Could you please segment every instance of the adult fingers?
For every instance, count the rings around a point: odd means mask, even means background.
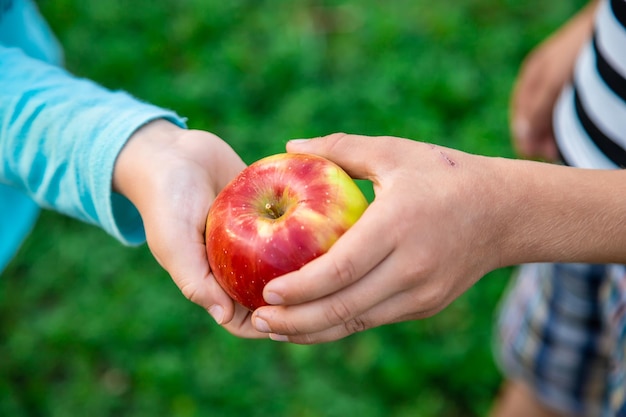
[[[415,301],[414,309],[429,309],[436,305],[442,297],[443,287],[438,285],[432,285],[426,266],[416,257],[410,260],[404,259],[402,254],[394,253],[356,282],[328,296],[310,302],[287,306],[269,306],[258,309],[253,316],[253,320],[258,330],[286,335],[310,334],[344,324],[358,328],[367,328],[368,326],[355,323],[354,318],[362,316],[367,311],[400,293],[410,293],[418,289],[422,289]],[[379,317],[395,317],[403,314],[403,306],[391,304],[386,314]]]
[[[299,270],[274,279],[265,286],[264,293],[265,300],[271,304],[298,304],[316,299],[333,293],[354,283],[366,275],[389,255],[394,250],[396,237],[391,231],[396,227],[388,223],[399,221],[392,216],[389,204],[379,201],[374,201],[366,210],[358,221],[335,242],[328,252],[305,265]]]
[[[414,294],[406,292],[397,294],[389,298],[365,312],[347,321],[317,332],[289,334],[272,333],[268,336],[275,341],[289,342],[297,344],[313,344],[324,343],[339,340],[355,333],[385,325],[395,323],[426,318],[432,316],[438,312],[441,308],[434,308],[421,310],[417,308]]]
[[[347,134],[343,133],[336,133],[327,136],[310,139],[301,139],[289,141],[287,145],[287,151],[293,153],[312,153],[326,158],[341,166],[350,175],[354,178],[371,180],[376,184],[381,173],[397,167],[397,158],[401,153],[398,148],[410,142],[412,147],[421,146],[420,142],[416,142],[406,139],[391,137],[373,137]]]
[[[252,326],[251,317],[252,313],[246,308],[238,304],[235,304],[235,311],[231,320],[227,323],[223,324],[223,327],[232,334],[239,337],[250,338],[268,338],[269,336],[267,333],[259,332]]]
[[[357,281],[393,251],[396,239],[399,219],[395,212],[397,204],[392,201],[385,201],[385,197],[381,192],[360,218],[330,249],[328,253],[304,266],[298,271],[273,280],[266,286],[264,293],[266,301],[271,304],[296,304],[315,299],[332,293]],[[374,181],[375,187],[379,188],[385,172],[390,166],[395,168],[394,157],[398,152],[396,148],[409,141],[403,139],[382,137],[374,138],[342,134],[335,134],[326,137],[290,143],[287,148],[291,152],[302,152],[313,153],[333,160],[355,177],[368,178]],[[411,141],[411,146],[420,146],[421,144]]]

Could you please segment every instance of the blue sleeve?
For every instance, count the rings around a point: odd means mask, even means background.
[[[137,244],[146,240],[139,213],[129,201],[111,190],[113,168],[117,155],[133,132],[149,121],[164,118],[184,127],[185,121],[173,112],[142,102],[124,92],[108,90],[90,81],[73,76],[63,69],[29,57],[20,49],[0,46],[0,182],[22,191],[42,207],[50,208],[83,221],[100,226],[110,234],[126,244]]]
[[[3,271],[14,255],[24,238],[31,230],[39,214],[39,207],[30,199],[18,190],[4,185],[0,183],[0,273]]]

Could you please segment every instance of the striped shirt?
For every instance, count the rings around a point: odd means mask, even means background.
[[[498,361],[509,378],[525,380],[534,390],[543,403],[567,415],[615,417],[626,417],[626,266],[620,265],[551,264],[528,264],[522,266],[503,305],[500,321]],[[602,0],[598,5],[593,36],[583,48],[577,60],[572,83],[564,89],[557,103],[553,116],[555,138],[565,163],[572,166],[595,169],[609,169],[626,168],[626,0]]]
[[[557,104],[554,115],[554,127],[557,144],[565,162],[569,165],[583,168],[612,169],[626,167],[626,0],[603,0],[598,7],[593,37],[584,47],[578,59],[572,84],[565,88]]]

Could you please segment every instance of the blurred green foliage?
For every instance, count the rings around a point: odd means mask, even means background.
[[[186,300],[152,258],[147,247],[125,248],[98,229],[47,211],[0,281],[0,416],[252,416],[327,417],[484,416],[502,380],[492,357],[493,321],[498,300],[510,271],[502,269],[489,275],[439,315],[427,320],[384,326],[326,345],[302,346],[236,339],[216,325],[204,311]],[[173,109],[188,118],[190,127],[209,130],[226,139],[247,163],[283,150],[287,139],[342,131],[372,135],[396,135],[489,155],[513,156],[508,137],[507,108],[513,80],[525,54],[573,13],[584,2],[502,1],[489,0],[443,1],[294,1],[108,0],[41,0],[38,4],[65,47],[67,67],[77,75],[91,78],[110,88],[127,90],[141,99]]]

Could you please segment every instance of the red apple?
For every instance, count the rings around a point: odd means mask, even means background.
[[[298,269],[315,258],[325,253],[338,238],[356,222],[368,205],[367,200],[350,176],[333,162],[318,156],[303,154],[278,154],[259,160],[245,169],[219,193],[208,214],[206,229],[206,244],[208,259],[212,272],[220,285],[234,300],[251,310],[266,305],[262,293],[266,284],[274,278]]]

